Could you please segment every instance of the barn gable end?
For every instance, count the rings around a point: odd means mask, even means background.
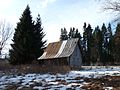
[[[75,48],[75,49],[73,53],[70,57],[70,66],[73,67],[77,67],[75,68],[79,67],[78,68],[81,66],[82,62],[81,52],[79,47],[78,44]]]

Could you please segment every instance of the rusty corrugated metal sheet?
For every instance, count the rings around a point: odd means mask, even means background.
[[[58,42],[50,43],[46,49],[43,55],[45,56],[42,56],[41,59],[53,58],[57,53],[58,52],[60,47],[62,43],[62,41]],[[45,54],[46,55],[44,55],[44,54]]]
[[[52,43],[49,44],[43,54],[39,59],[50,59],[55,58],[68,57],[72,54],[77,44],[79,39],[77,38],[73,39],[70,39],[65,41],[61,41]]]

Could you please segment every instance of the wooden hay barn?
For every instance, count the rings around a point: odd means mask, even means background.
[[[81,51],[80,43],[78,38],[73,38],[75,39],[70,39],[62,41],[57,42],[49,43],[43,54],[39,59],[39,61],[45,64],[46,65],[54,65],[61,66],[68,65],[68,66],[77,68],[81,67],[82,62]]]

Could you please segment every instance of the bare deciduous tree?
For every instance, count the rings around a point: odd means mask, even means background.
[[[120,0],[105,0],[104,3],[103,10],[106,11],[113,11],[111,12],[115,14],[115,18],[114,21],[120,21]]]
[[[106,0],[106,2],[104,6],[104,10],[109,10],[116,11],[120,12],[120,0]]]
[[[1,56],[1,52],[5,46],[8,40],[11,36],[12,34],[12,29],[9,23],[4,22],[6,21],[1,21],[0,24],[0,54]]]

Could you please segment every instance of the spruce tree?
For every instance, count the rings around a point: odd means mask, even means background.
[[[116,29],[115,34],[113,38],[113,54],[115,61],[114,62],[118,63],[116,64],[120,63],[120,23],[118,23]]]
[[[73,27],[74,28],[71,27],[68,35],[70,39],[71,38],[74,38],[75,34],[75,28]]]
[[[73,29],[71,27],[70,30],[68,34],[68,37],[71,38],[73,37]]]
[[[83,57],[83,62],[85,65],[88,64],[87,57],[87,43],[86,30],[87,26],[85,22],[83,28],[83,32],[82,45]]]
[[[75,38],[80,38],[81,40],[81,36],[78,30],[79,29],[76,29],[75,34]]]
[[[90,24],[89,23],[87,29],[86,27],[86,32],[87,44],[87,52],[88,62],[90,65],[91,61],[91,48],[93,45],[93,38],[92,33],[93,29],[92,29]]]
[[[19,22],[17,24],[17,28],[16,26],[15,31],[13,39],[13,44],[11,44],[12,49],[10,51],[10,63],[15,64],[23,64],[30,63],[36,58],[35,47],[36,43],[35,42],[35,36],[33,35],[35,35],[34,31],[35,33],[35,28],[34,24],[32,20],[31,12],[29,7],[28,4],[22,15]]]
[[[103,43],[103,48],[105,49],[107,41],[107,29],[104,23],[103,24],[101,30],[102,31]]]
[[[107,35],[108,39],[108,43],[107,47],[108,55],[109,56],[108,59],[109,62],[113,62],[113,56],[112,51],[113,53],[112,49],[113,51],[113,35],[111,25],[109,22],[107,30],[108,31]]]
[[[60,40],[67,40],[68,38],[67,32],[66,28],[61,28],[61,31]]]
[[[93,38],[92,33],[93,29],[92,29],[90,24],[89,23],[87,27],[86,28],[86,23],[84,23],[83,30],[84,28],[83,37],[83,52],[84,56],[83,54],[84,58],[85,61],[84,61],[87,65],[90,64],[91,60],[91,48],[93,44]]]
[[[112,37],[112,30],[110,22],[108,25],[107,32],[108,30],[108,34],[107,35],[109,39]]]
[[[107,61],[108,56],[107,51],[107,47],[108,43],[107,38],[107,29],[104,23],[103,24],[101,29],[102,35],[102,59],[101,59],[104,65]]]
[[[74,26],[73,28],[70,28],[69,35],[68,33],[69,38],[77,38],[81,39],[81,36],[77,28],[76,30]]]
[[[42,55],[43,54],[43,50],[44,50],[46,43],[46,39],[44,42],[43,39],[45,35],[43,31],[41,19],[39,13],[35,23],[34,28],[34,51],[35,59],[36,59]]]
[[[102,34],[99,28],[99,26],[97,26],[94,31],[93,33],[94,45],[93,44],[94,48],[93,46],[94,50],[91,51],[94,52],[92,55],[94,58],[95,63],[96,62],[100,62],[101,61],[102,53]]]

